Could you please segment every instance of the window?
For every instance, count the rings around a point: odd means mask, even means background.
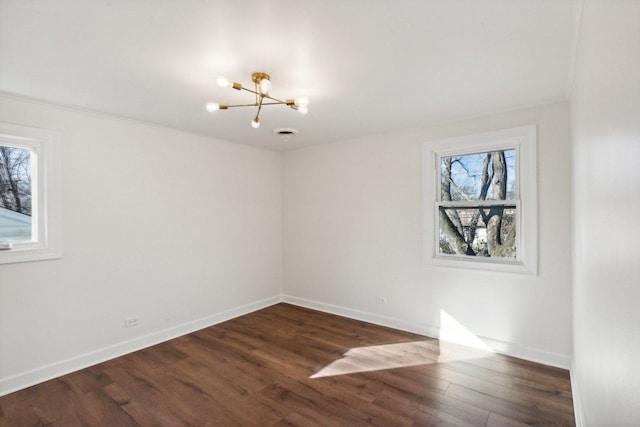
[[[536,158],[536,126],[528,126],[489,133],[424,143],[424,165],[425,261],[430,264],[536,274],[537,270],[537,258],[536,229],[537,223],[535,162]]]
[[[7,263],[56,258],[60,258],[58,173],[59,171],[59,137],[56,132],[11,124],[0,123],[0,263]]]

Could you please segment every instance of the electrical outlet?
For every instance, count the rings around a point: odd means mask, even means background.
[[[139,325],[139,317],[135,316],[136,317],[130,317],[125,319],[124,323],[124,327],[126,328],[135,326]]]
[[[376,299],[376,303],[379,304],[387,304],[387,299],[383,297],[377,297]]]

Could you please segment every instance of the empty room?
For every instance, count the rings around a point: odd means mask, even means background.
[[[516,426],[520,425],[635,426],[640,421],[640,266],[637,255],[640,177],[640,0],[254,0],[238,1],[196,0],[0,0],[0,426]]]

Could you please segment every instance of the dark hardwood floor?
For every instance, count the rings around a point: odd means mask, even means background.
[[[466,426],[575,425],[568,371],[522,360],[445,343],[438,340],[285,304],[279,304],[241,317],[11,394],[0,398],[0,425],[4,427],[39,426],[318,426],[422,426],[441,425]]]

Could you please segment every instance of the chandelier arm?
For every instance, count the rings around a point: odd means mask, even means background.
[[[221,110],[226,110],[227,108],[242,107],[256,107],[261,104],[257,102],[252,103],[254,104],[225,104],[223,109],[222,107]],[[288,105],[295,110],[299,108],[294,105],[292,105],[285,101],[276,101],[274,102],[263,102],[262,105]]]
[[[247,88],[243,86],[238,90],[243,90],[254,94],[259,96],[261,94],[258,91]]]
[[[243,86],[239,89],[255,94],[258,97],[268,98],[269,99],[275,101],[279,104],[290,104],[289,100],[281,100],[271,96],[267,94],[265,95],[262,94],[258,91],[247,88]],[[257,102],[254,104],[256,105],[259,103]],[[263,105],[267,105],[269,104],[265,104]]]
[[[273,103],[276,104],[274,103],[281,104],[285,104],[289,105],[290,103],[290,101],[293,102],[292,100],[281,100],[273,97],[269,95],[264,95],[264,97],[276,102]]]
[[[253,103],[249,104],[230,104],[226,105],[224,109],[236,107],[256,107],[260,105],[259,103]],[[263,102],[262,104],[263,106],[268,105],[281,105],[285,104],[288,105],[290,104],[288,102],[278,101],[275,102]],[[289,105],[293,108],[296,109],[298,108],[294,105]]]
[[[254,107],[260,105],[257,103],[254,103],[250,104],[243,104],[227,105],[227,108],[238,107]]]
[[[260,100],[258,105],[258,109],[256,114],[256,118],[258,118],[263,104],[264,96],[260,96]]]

